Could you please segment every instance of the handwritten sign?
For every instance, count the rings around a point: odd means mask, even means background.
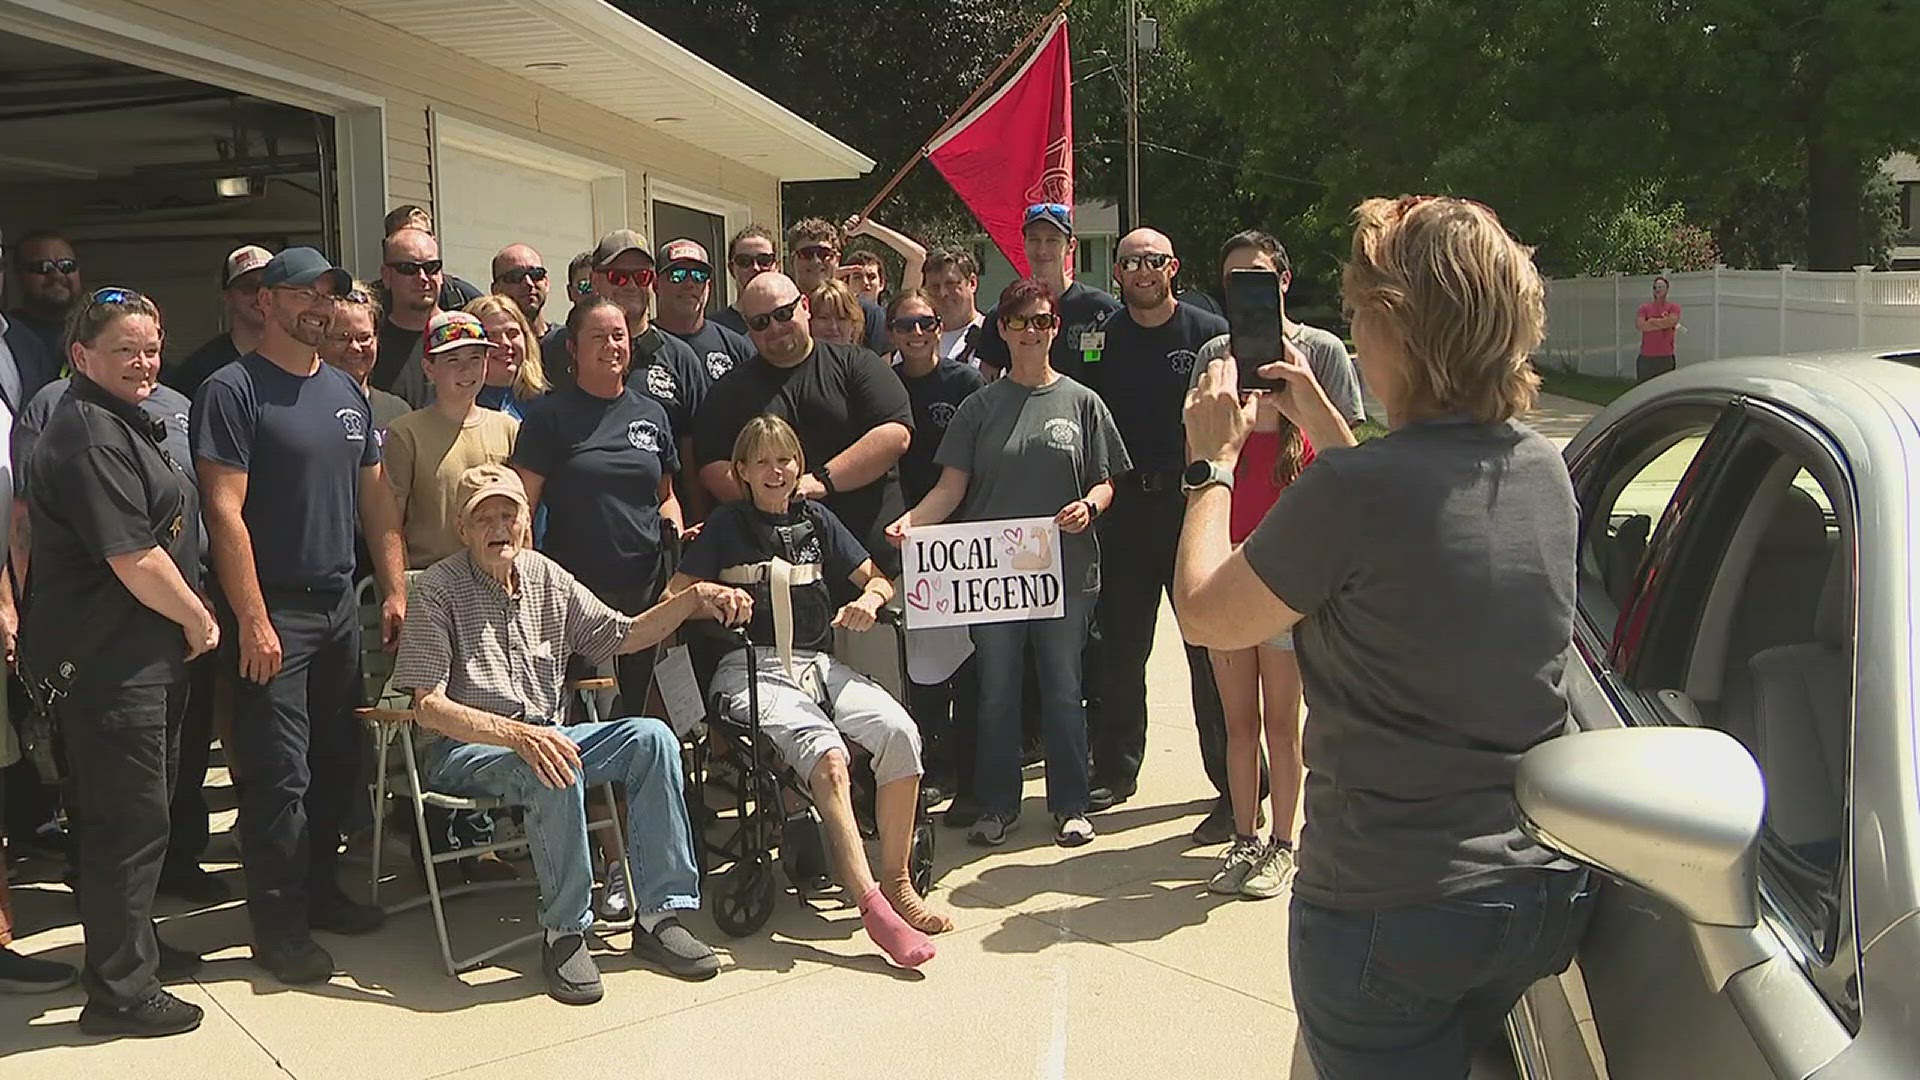
[[[908,531],[903,550],[906,625],[911,629],[1062,617],[1064,612],[1059,530],[1050,518],[1028,518],[916,527]]]

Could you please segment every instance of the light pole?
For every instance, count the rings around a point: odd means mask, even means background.
[[[1127,97],[1127,203],[1126,232],[1139,227],[1138,62],[1139,32],[1136,0],[1128,0],[1126,21]]]

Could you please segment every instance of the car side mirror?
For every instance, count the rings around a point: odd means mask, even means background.
[[[1515,784],[1523,829],[1539,843],[1666,900],[1696,924],[1749,928],[1757,923],[1757,858],[1765,805],[1764,781],[1754,758],[1736,739],[1715,729],[1692,727],[1640,727],[1577,732],[1539,745],[1522,757]]]

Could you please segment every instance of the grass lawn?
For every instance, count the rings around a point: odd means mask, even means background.
[[[1361,443],[1386,434],[1389,430],[1374,419],[1369,418],[1364,420],[1354,428],[1355,443]]]
[[[1542,389],[1548,393],[1600,405],[1609,404],[1634,385],[1632,380],[1570,372],[1544,367],[1536,368],[1542,380]]]

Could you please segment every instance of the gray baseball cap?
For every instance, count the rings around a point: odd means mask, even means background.
[[[649,261],[653,261],[653,256],[643,235],[631,229],[617,229],[605,235],[592,252],[592,266],[596,269],[603,269],[620,255],[628,251],[636,251],[648,257]]]

